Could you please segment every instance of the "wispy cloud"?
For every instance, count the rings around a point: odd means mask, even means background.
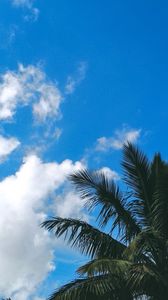
[[[8,27],[4,26],[1,24],[0,27],[0,34],[1,38],[0,49],[5,49],[5,50],[10,48],[13,44],[15,42],[16,36],[17,33],[19,29],[17,25],[13,24],[10,24]]]
[[[129,129],[125,127],[124,127],[120,130],[116,130],[113,137],[106,137],[104,136],[97,139],[96,148],[97,151],[107,151],[111,149],[113,149],[118,150],[122,148],[124,143],[131,142],[136,142],[139,137],[140,137],[141,129]]]
[[[12,0],[13,5],[18,6],[25,6],[29,8],[31,8],[33,6],[34,0]]]
[[[9,138],[3,137],[5,136],[0,135],[0,162],[6,159],[7,156],[17,148],[20,144],[19,140],[13,137]]]
[[[24,18],[25,21],[27,22],[31,21],[29,22],[36,22],[38,20],[40,12],[38,8],[32,8],[30,12],[32,13],[30,13],[25,15]]]
[[[8,71],[4,74],[1,75],[0,88],[0,119],[3,120],[11,119],[14,115],[18,106],[32,105],[34,117],[40,121],[45,121],[46,117],[51,117],[60,118],[60,106],[63,99],[60,91],[54,82],[48,80],[46,75],[42,69],[38,66],[30,65],[26,67],[20,64],[17,71]]]
[[[13,5],[13,6],[17,7],[21,7],[22,8],[27,9],[28,13],[24,15],[24,20],[27,21],[37,21],[39,16],[39,9],[35,7],[34,8],[34,4],[35,0],[11,0]]]
[[[15,40],[17,30],[18,32],[18,27],[16,25],[12,25],[14,26],[11,26],[8,33],[8,38],[7,36],[8,40],[7,38],[8,45],[14,44],[13,43]]]
[[[85,62],[80,62],[80,63],[75,74],[70,76],[68,76],[66,85],[65,86],[65,94],[72,94],[75,90],[77,86],[81,83],[81,81],[85,79],[86,72],[87,68],[87,63]]]
[[[59,140],[62,134],[63,130],[60,128],[56,128],[55,131],[52,136],[54,138],[57,140]]]

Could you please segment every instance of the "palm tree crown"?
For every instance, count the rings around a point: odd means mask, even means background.
[[[90,258],[90,261],[78,269],[79,278],[63,286],[57,290],[50,296],[50,300],[126,300],[141,299],[164,300],[168,299],[168,164],[162,160],[160,154],[155,154],[153,160],[149,161],[147,157],[138,148],[128,142],[123,148],[123,157],[121,165],[123,172],[123,181],[126,187],[126,191],[122,192],[115,182],[107,177],[103,172],[91,172],[85,169],[78,171],[70,176],[71,181],[75,186],[77,191],[86,202],[86,206],[89,211],[98,210],[97,221],[100,229],[78,219],[68,219],[56,217],[46,221],[41,225],[50,231],[54,231],[56,237],[64,236],[68,243]],[[114,230],[118,233],[117,238],[114,238]],[[105,232],[101,231],[107,226]]]

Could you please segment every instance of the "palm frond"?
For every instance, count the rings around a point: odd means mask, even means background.
[[[128,280],[127,282],[129,286],[132,291],[133,292],[146,295],[151,297],[155,296],[152,299],[166,299],[161,297],[164,295],[165,296],[164,294],[165,288],[167,284],[165,279],[158,273],[154,265],[141,263],[137,263],[139,264],[134,264],[131,268],[128,275]]]
[[[126,260],[118,259],[98,258],[100,259],[96,259],[89,262],[79,268],[78,267],[77,273],[80,275],[94,276],[96,275],[107,274],[116,275],[124,278],[125,274],[128,270],[131,267],[132,263]]]
[[[82,253],[88,255],[92,260],[78,268],[79,279],[73,281],[56,290],[49,300],[126,300],[141,299],[144,295],[146,299],[155,300],[168,298],[168,188],[168,164],[164,162],[159,154],[155,155],[153,161],[149,162],[147,158],[138,148],[128,142],[123,149],[123,159],[122,164],[124,175],[124,183],[127,187],[127,191],[122,193],[114,181],[109,179],[105,173],[99,171],[95,172],[91,172],[87,170],[81,170],[74,173],[69,177],[71,181],[75,186],[80,195],[86,202],[86,207],[91,211],[95,209],[94,213],[97,213],[97,220],[101,229],[107,225],[106,230],[108,229],[109,234],[101,231],[95,227],[83,221],[69,218],[52,218],[42,223],[42,227],[54,233],[56,237],[63,237],[70,246],[76,248]],[[119,234],[114,240],[112,233]]]
[[[154,159],[151,165],[151,185],[153,185],[152,206],[152,213],[151,217],[153,226],[159,230],[161,234],[162,235],[166,236],[168,239],[168,185],[168,164],[164,162],[159,154],[158,154],[156,155],[155,155]]]
[[[106,226],[109,221],[113,222],[112,223],[112,230],[117,227],[118,231],[120,232],[124,231],[125,236],[129,239],[141,230],[135,221],[129,210],[126,209],[126,201],[124,197],[119,188],[114,181],[109,179],[103,172],[90,172],[87,170],[81,170],[74,173],[69,177],[71,181],[75,185],[77,190],[82,198],[86,200],[86,203],[89,210],[93,210],[95,207],[100,206],[100,211],[97,218],[100,226]]]
[[[112,238],[110,235],[100,231],[96,228],[83,221],[74,219],[58,218],[53,218],[42,223],[42,227],[44,227],[50,231],[54,231],[54,234],[58,237],[64,236],[64,238],[71,246],[76,248],[82,253],[88,255],[93,258],[94,257],[106,257],[117,258],[121,257],[124,250],[125,250],[126,246],[118,241]]]
[[[63,286],[50,296],[49,300],[75,300],[73,299],[82,300],[123,300],[133,300],[133,298],[130,294],[128,289],[124,288],[121,284],[121,282],[117,276],[113,277],[108,275],[99,275],[101,276],[96,276],[88,278],[80,279],[74,281]]]
[[[147,262],[153,264],[153,262],[155,263],[159,263],[160,258],[160,254],[163,248],[164,244],[164,242],[162,238],[159,233],[153,229],[149,230],[143,231],[137,235],[124,252],[123,257],[124,257],[130,261],[138,263],[139,262],[143,263],[142,262],[146,263]]]
[[[123,180],[126,184],[132,191],[132,195],[135,200],[130,202],[130,208],[134,216],[136,216],[139,223],[143,227],[147,225],[149,220],[148,217],[150,213],[150,205],[151,193],[149,181],[150,173],[150,164],[145,154],[138,149],[138,148],[128,142],[123,148],[123,159],[121,164],[123,168],[124,176]]]

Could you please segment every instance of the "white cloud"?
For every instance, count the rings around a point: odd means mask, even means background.
[[[60,138],[63,132],[63,129],[58,127],[55,127],[55,123],[51,123],[53,122],[49,123],[48,121],[46,128],[45,129],[44,136],[45,138],[49,138],[52,139],[52,142],[56,140],[58,141]]]
[[[53,205],[53,210],[55,214],[56,215],[65,218],[69,217],[74,218],[81,219],[87,221],[89,221],[89,216],[83,208],[84,208],[85,201],[74,191],[68,187],[64,189],[63,193],[62,193],[55,198]],[[105,173],[108,178],[111,179],[115,180],[119,180],[120,178],[117,172],[114,171],[107,167],[104,167],[98,170],[101,172]],[[79,164],[79,170],[82,166],[84,169],[85,165],[81,166]]]
[[[98,151],[107,151],[111,149],[113,149],[118,150],[122,148],[124,143],[131,142],[136,142],[140,135],[141,131],[140,129],[132,129],[122,128],[124,129],[115,131],[114,137],[108,137],[110,138],[105,137],[101,137],[97,140],[96,149]]]
[[[104,173],[109,179],[118,180],[120,179],[120,177],[116,171],[112,170],[108,167],[104,167],[99,170],[99,171]]]
[[[79,85],[82,80],[84,80],[86,73],[87,66],[86,62],[81,62],[79,65],[79,66],[75,75],[73,76],[68,76],[67,81],[65,88],[65,93],[68,94],[72,94],[75,90],[78,85]]]
[[[40,67],[30,65],[26,67],[20,64],[17,72],[7,71],[5,74],[1,75],[0,90],[0,119],[3,120],[12,118],[18,106],[33,105],[33,114],[38,120],[43,121],[48,117],[60,118],[60,105],[62,101],[62,96],[60,91],[56,85],[52,82],[47,79],[45,74]]]
[[[40,12],[38,8],[32,8],[31,11],[31,13],[24,16],[24,20],[27,22],[30,22],[28,21],[32,22],[36,22],[38,20]]]
[[[18,6],[25,6],[29,8],[31,8],[33,4],[34,0],[12,0],[13,5]]]
[[[12,4],[16,7],[18,7],[27,8],[29,12],[29,14],[25,15],[24,18],[25,21],[37,21],[39,16],[39,12],[40,13],[38,8],[34,7],[32,6],[34,6],[34,2],[36,1],[33,0],[11,0]]]
[[[82,219],[86,221],[88,221],[88,216],[83,210],[84,205],[84,201],[80,198],[78,194],[70,190],[65,190],[62,194],[57,196],[55,199],[55,204],[54,202],[55,210],[55,215],[65,218],[69,217],[71,218],[75,218]]]
[[[4,160],[7,156],[17,148],[20,144],[19,140],[15,138],[11,137],[13,138],[6,138],[1,135],[0,136],[0,161]]]
[[[62,134],[62,131],[64,131],[60,128],[56,128],[54,133],[53,136],[56,140],[59,140]]]
[[[10,27],[8,32],[7,35],[7,39],[6,43],[8,46],[12,45],[15,40],[17,31],[18,31],[18,27],[15,25],[11,25],[11,27]]]
[[[6,178],[0,182],[0,209],[1,213],[0,224],[0,239],[1,243],[0,252],[0,263],[1,267],[0,274],[0,286],[1,296],[8,297],[18,300],[25,300],[32,296],[40,283],[47,277],[48,273],[53,270],[54,266],[53,261],[54,239],[50,237],[48,233],[39,227],[39,225],[46,215],[46,200],[58,189],[64,184],[67,174],[81,167],[81,163],[77,162],[73,164],[71,160],[66,160],[61,163],[43,163],[36,155],[32,155],[25,158],[24,162],[18,171],[13,175]]]
[[[1,38],[0,49],[6,50],[6,49],[10,50],[8,49],[12,46],[15,41],[16,35],[18,31],[18,26],[14,24],[10,24],[9,26],[4,26],[0,25],[0,36]]]

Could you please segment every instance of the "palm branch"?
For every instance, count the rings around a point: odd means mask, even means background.
[[[42,227],[44,227],[50,231],[54,231],[56,237],[64,236],[64,239],[73,247],[77,248],[82,254],[89,255],[91,258],[96,257],[102,257],[104,256],[114,258],[121,257],[122,254],[126,247],[125,245],[111,237],[110,235],[100,231],[98,229],[83,221],[75,219],[57,218],[53,218],[50,220],[48,220],[42,223]]]
[[[111,231],[117,227],[119,232],[124,231],[124,236],[128,239],[139,232],[141,231],[133,216],[126,206],[127,194],[125,198],[119,188],[113,180],[109,180],[106,175],[102,172],[90,172],[87,170],[81,170],[76,172],[69,176],[70,181],[74,184],[77,190],[80,194],[81,198],[85,199],[88,209],[92,210],[100,204],[100,211],[97,218],[101,227],[105,226],[109,221],[113,220]]]
[[[80,277],[55,291],[49,299],[52,300],[84,300],[130,300],[143,298],[153,300],[168,300],[168,164],[162,160],[160,154],[156,154],[151,162],[148,159],[145,154],[132,144],[128,143],[123,146],[123,157],[121,165],[123,170],[123,181],[126,186],[126,191],[122,192],[117,184],[113,180],[108,178],[105,173],[98,171],[91,171],[84,169],[76,172],[70,175],[69,179],[75,187],[81,198],[85,200],[86,207],[89,211],[97,214],[97,220],[100,230],[84,221],[76,219],[55,217],[43,222],[42,226],[48,230],[53,231],[56,237],[63,237],[71,247],[75,247],[83,254],[87,255],[90,259],[86,264],[77,269],[77,273]],[[101,231],[106,225],[106,232]],[[116,230],[118,234],[116,238]]]

